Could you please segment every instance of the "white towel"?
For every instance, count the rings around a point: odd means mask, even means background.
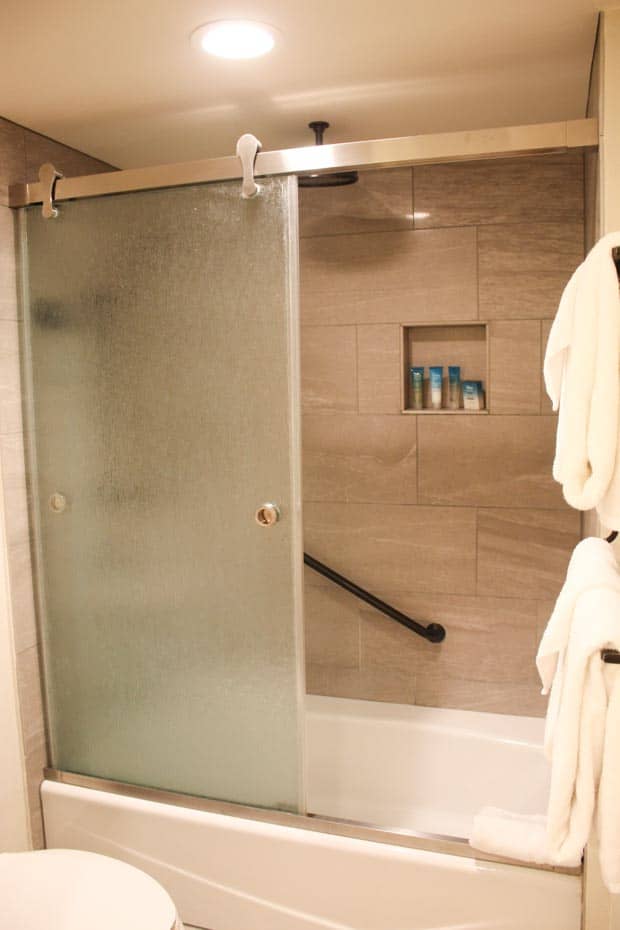
[[[542,684],[542,694],[548,694],[555,677],[558,664],[567,647],[577,599],[588,590],[601,587],[617,587],[620,591],[620,577],[616,557],[612,546],[603,539],[591,537],[579,542],[572,554],[568,567],[565,581],[541,640],[536,658],[536,663]]]
[[[603,237],[573,274],[564,291],[549,335],[544,362],[544,375],[547,392],[559,414],[553,475],[562,485],[565,498],[570,505],[581,510],[596,508],[604,524],[609,527],[620,526],[620,458],[618,451],[620,420],[620,301],[617,272],[612,257],[612,248],[620,245],[620,231]]]
[[[578,867],[581,859],[581,850],[571,859],[561,863],[553,861],[553,856],[547,839],[547,816],[534,814],[530,815],[514,813],[496,808],[488,807],[481,810],[474,819],[470,845],[476,849],[512,859],[544,865],[561,865],[565,867]]]
[[[544,826],[539,818],[486,809],[475,820],[471,844],[486,851],[553,865],[573,866],[578,864],[592,827],[598,790],[598,821],[601,869],[608,889],[620,892],[620,668],[602,662],[600,652],[605,647],[620,649],[620,572],[611,546],[601,539],[585,539],[576,548],[570,562],[566,580],[540,644],[537,661],[545,694],[551,689],[545,732],[545,751],[551,762],[550,794]]]

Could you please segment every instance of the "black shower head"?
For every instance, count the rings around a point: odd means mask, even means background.
[[[342,171],[324,174],[314,173],[299,176],[298,181],[300,187],[309,188],[344,186],[353,184],[358,181],[358,175],[357,171]],[[318,146],[323,144],[323,136],[326,129],[329,128],[329,123],[325,121],[312,121],[307,125],[315,133],[315,142]]]

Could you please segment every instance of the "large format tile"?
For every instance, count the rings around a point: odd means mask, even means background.
[[[301,241],[301,310],[303,323],[371,323],[466,320],[477,319],[476,234],[475,229],[446,229],[315,237]]]
[[[358,400],[360,413],[372,413],[399,414],[402,406],[401,391],[402,368],[401,363],[401,328],[396,324],[374,324],[357,326],[358,382]]]
[[[44,730],[40,730],[30,744],[25,756],[26,780],[30,820],[32,843],[34,849],[44,849],[44,837],[43,820],[40,790],[44,775],[44,770],[48,763],[46,735]]]
[[[19,316],[17,295],[14,212],[10,208],[0,205],[0,320],[17,320]]]
[[[542,365],[540,344],[541,338],[540,322],[536,320],[523,320],[519,321],[491,321],[489,328],[490,350],[490,411],[495,414],[538,414],[540,410],[541,372]]]
[[[29,541],[30,537],[28,506],[28,495],[26,481],[24,440],[22,434],[6,434],[0,436],[0,459],[4,496],[5,525],[6,537],[9,548]]]
[[[420,507],[403,505],[309,503],[304,506],[305,548],[310,554],[381,598],[391,603],[399,591],[419,591],[473,594],[475,587],[475,511],[467,508]]]
[[[303,485],[304,499],[308,501],[323,501],[393,503],[416,503],[416,418],[393,416],[358,416],[354,414],[335,414],[331,416],[306,414],[303,419]]]
[[[22,429],[22,413],[20,363],[19,326],[17,321],[0,319],[0,434],[13,433],[20,433]]]
[[[529,416],[425,416],[418,419],[418,501],[423,504],[540,508],[565,508],[560,488],[551,475],[557,421],[552,417]]]
[[[569,558],[580,537],[580,512],[569,510],[562,511],[523,509],[487,509],[478,512],[478,572],[477,589],[479,594],[544,599],[551,599],[557,596],[564,581]]]
[[[411,632],[371,609],[360,607],[361,662],[358,668],[348,668],[310,663],[307,670],[307,690],[311,693],[340,697],[411,704],[415,702],[415,671],[416,653],[410,646]]]
[[[360,662],[359,601],[349,593],[332,583],[328,586],[304,585],[304,618],[306,663],[314,665],[333,666],[344,669],[358,669]]]
[[[17,686],[26,769],[26,780],[29,803],[33,844],[36,848],[42,846],[42,826],[39,788],[43,777],[43,770],[47,762],[46,738],[41,686],[41,675],[37,647],[33,646],[18,653],[16,659]]]
[[[12,184],[23,183],[25,179],[25,163],[24,130],[19,126],[0,117],[0,205],[7,205],[9,188]]]
[[[357,410],[357,378],[356,331],[354,326],[307,326],[301,328],[301,360],[302,404],[304,411],[328,413]]]
[[[28,541],[11,546],[8,550],[10,593],[15,653],[19,653],[34,646],[38,638],[37,632],[30,545]]]
[[[415,648],[418,654],[416,669],[416,704],[502,713],[545,714],[545,701],[541,699],[535,666],[537,643],[537,601],[518,598],[465,597],[412,595],[409,607],[410,614],[423,623],[437,622],[446,626],[446,638],[441,645],[431,644],[415,637]]]
[[[402,704],[415,704],[415,676],[408,670],[403,674],[396,674],[372,668],[346,669],[316,665],[308,665],[306,673],[306,685],[307,693],[320,695],[362,700],[381,701]]]
[[[478,231],[479,285],[479,311],[481,319],[523,319],[551,317],[555,315],[563,289],[577,266],[583,260],[583,222],[568,221],[564,223],[532,223],[527,225],[482,227]]]
[[[300,226],[301,236],[326,235],[406,229],[413,229],[412,200],[412,168],[396,168],[360,172],[358,183],[348,186],[325,188],[299,188],[300,208]]]
[[[416,228],[511,223],[536,223],[543,215],[548,221],[573,222],[583,217],[583,155],[577,154],[473,162],[457,164],[414,167],[414,203],[416,215],[428,213],[415,220]]]
[[[24,130],[26,170],[26,181],[32,181],[37,180],[40,166],[44,163],[51,162],[61,171],[65,177],[86,175],[111,171],[115,169],[107,163],[30,130]]]

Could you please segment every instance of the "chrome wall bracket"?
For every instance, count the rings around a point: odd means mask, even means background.
[[[42,208],[42,214],[45,219],[54,218],[58,217],[58,210],[54,205],[54,197],[56,181],[63,176],[62,172],[55,167],[52,163],[43,163],[39,169],[39,181],[43,191]]]
[[[242,188],[241,195],[243,199],[250,199],[254,197],[258,194],[260,189],[254,178],[254,168],[256,157],[261,148],[261,144],[259,140],[251,134],[248,133],[241,136],[237,142],[236,153],[241,161],[242,167]]]

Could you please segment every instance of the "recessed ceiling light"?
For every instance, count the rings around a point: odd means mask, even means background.
[[[270,27],[260,23],[243,20],[224,20],[208,23],[197,28],[191,35],[191,43],[208,53],[219,57],[231,59],[247,59],[261,56],[271,51],[275,43],[275,31]]]

